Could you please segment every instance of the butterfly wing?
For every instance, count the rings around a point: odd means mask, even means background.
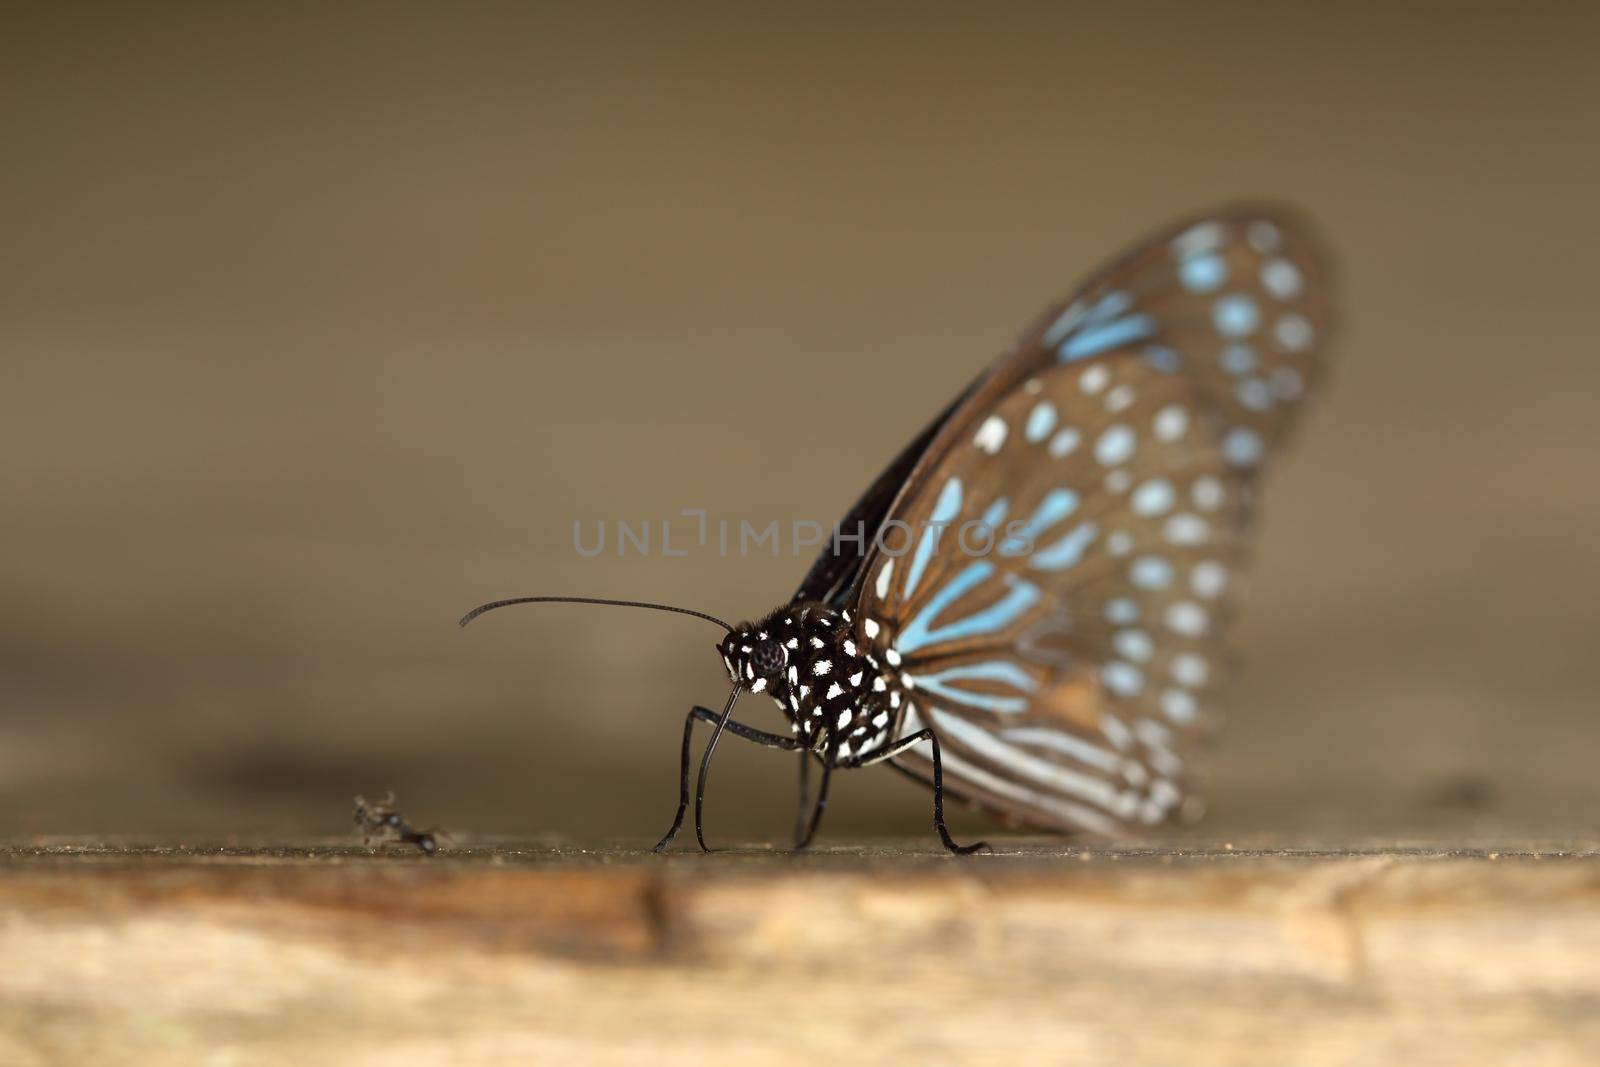
[[[1254,484],[1262,462],[1323,370],[1320,351],[1332,325],[1326,268],[1304,226],[1282,210],[1240,207],[1178,225],[1138,247],[1041,319],[941,424],[888,510],[876,546],[861,565],[851,598],[862,643],[899,670],[906,692],[895,737],[929,726],[940,739],[947,789],[1028,824],[1113,833],[1163,819],[1198,800],[1189,752],[1214,714],[1214,693],[1231,660],[1225,636],[1237,600]],[[928,778],[931,752],[925,743],[896,759],[903,768]]]

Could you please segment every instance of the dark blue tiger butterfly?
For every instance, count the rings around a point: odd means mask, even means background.
[[[952,841],[941,813],[945,789],[1015,823],[1055,830],[1116,834],[1199,812],[1191,750],[1215,719],[1215,694],[1230,661],[1224,638],[1239,596],[1255,487],[1263,463],[1324,369],[1323,351],[1333,320],[1328,267],[1305,225],[1283,208],[1239,205],[1182,222],[1134,248],[1045,315],[916,438],[872,485],[838,526],[904,535],[836,541],[825,548],[790,601],[757,622],[735,627],[703,613],[668,605],[559,597],[518,598],[482,606],[461,621],[508,603],[557,600],[619,604],[694,614],[728,630],[718,647],[735,687],[721,713],[696,706],[685,719],[678,810],[658,852],[675,838],[688,806],[693,726],[698,719],[716,724],[697,772],[696,834],[704,850],[703,801],[710,760],[723,733],[800,754],[801,790],[795,848],[810,843],[825,808],[831,771],[886,763],[933,786],[935,829],[951,852],[973,851]],[[768,693],[790,722],[788,737],[732,721],[735,700],[743,690]],[[814,802],[808,799],[807,770],[816,759],[822,774]]]

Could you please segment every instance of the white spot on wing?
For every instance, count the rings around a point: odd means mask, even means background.
[[[992,455],[996,454],[1003,445],[1008,435],[1008,426],[998,415],[990,415],[981,425],[974,437],[974,445],[983,452]]]
[[[1136,436],[1130,427],[1119,423],[1108,428],[1100,435],[1095,445],[1095,454],[1098,461],[1104,466],[1113,466],[1126,462],[1133,454],[1136,443]]]
[[[1247,427],[1234,427],[1225,433],[1222,444],[1222,452],[1227,461],[1235,466],[1246,467],[1259,462],[1263,451],[1263,446],[1260,436],[1253,430]]]
[[[890,559],[885,561],[880,571],[875,584],[875,592],[879,599],[887,599],[894,564],[894,560]]]
[[[1153,643],[1150,638],[1144,631],[1137,629],[1123,629],[1118,631],[1113,640],[1113,645],[1120,655],[1126,659],[1136,662],[1146,662],[1153,653]]]
[[[1096,363],[1087,368],[1079,378],[1079,387],[1082,392],[1088,395],[1096,394],[1105,388],[1109,381],[1110,375],[1109,371],[1103,363]]]
[[[1197,710],[1197,703],[1192,695],[1180,689],[1167,689],[1162,694],[1160,700],[1162,710],[1169,720],[1179,724],[1188,724],[1194,720]]]
[[[1272,401],[1272,393],[1266,382],[1256,377],[1246,377],[1238,383],[1235,390],[1236,398],[1243,407],[1253,411],[1264,411],[1271,407]]]
[[[1191,572],[1190,579],[1191,589],[1202,598],[1213,599],[1221,594],[1226,585],[1227,576],[1225,568],[1219,562],[1208,560],[1196,564]]]
[[[1184,636],[1196,637],[1203,636],[1209,624],[1209,617],[1204,608],[1192,601],[1178,601],[1169,605],[1165,613],[1164,620],[1169,629]]]
[[[1279,345],[1286,351],[1296,353],[1306,350],[1313,340],[1314,332],[1310,322],[1300,314],[1293,313],[1285,315],[1278,319],[1274,328],[1274,335]]]
[[[1191,496],[1196,506],[1208,511],[1215,510],[1222,505],[1226,493],[1219,479],[1211,475],[1205,475],[1195,480],[1191,490]]]
[[[1170,666],[1170,671],[1174,680],[1189,688],[1197,688],[1205,684],[1208,676],[1208,665],[1203,657],[1194,653],[1183,653],[1174,657]]]
[[[1140,613],[1138,603],[1127,596],[1109,599],[1104,606],[1104,613],[1107,620],[1113,624],[1122,625],[1127,625],[1137,621]]]
[[[1147,480],[1136,489],[1130,498],[1130,504],[1135,513],[1146,517],[1160,515],[1171,509],[1175,500],[1175,493],[1169,481],[1160,477]]]
[[[1063,429],[1054,436],[1048,446],[1048,450],[1052,457],[1061,458],[1071,453],[1079,444],[1081,437],[1080,433],[1075,429],[1069,427]]]
[[[1291,300],[1300,293],[1302,286],[1302,277],[1297,267],[1290,261],[1276,257],[1267,260],[1260,269],[1260,279],[1263,287],[1274,297],[1283,301]]]
[[[1129,568],[1129,579],[1136,587],[1144,589],[1156,589],[1165,588],[1171,584],[1173,577],[1173,568],[1167,560],[1158,555],[1145,555],[1134,561]]]
[[[1113,661],[1103,666],[1100,672],[1101,681],[1110,691],[1120,696],[1129,697],[1136,696],[1143,686],[1143,677],[1141,672],[1130,664],[1120,661]]]
[[[1258,364],[1258,359],[1254,348],[1247,344],[1234,344],[1223,347],[1218,356],[1218,364],[1228,373],[1235,376],[1243,376],[1255,370]]]
[[[1210,530],[1209,523],[1202,517],[1188,511],[1171,516],[1166,522],[1164,528],[1164,535],[1171,544],[1179,546],[1190,546],[1203,543],[1209,538]]]
[[[1186,431],[1189,419],[1187,411],[1180,405],[1170,405],[1158,411],[1153,423],[1153,431],[1158,440],[1165,442],[1173,442],[1181,438]]]

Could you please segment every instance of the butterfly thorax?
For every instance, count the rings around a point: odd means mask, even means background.
[[[718,647],[732,680],[753,692],[767,692],[790,722],[791,731],[812,749],[848,758],[880,746],[901,701],[896,676],[856,643],[850,613],[821,605],[801,603],[784,606],[757,622],[735,627]]]

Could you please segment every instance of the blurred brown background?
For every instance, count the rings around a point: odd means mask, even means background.
[[[1154,224],[1239,194],[1287,197],[1316,215],[1341,254],[1349,310],[1340,371],[1268,488],[1255,594],[1240,634],[1248,665],[1216,757],[1212,833],[1316,822],[1355,831],[1407,824],[1458,801],[1524,820],[1600,817],[1596,559],[1596,208],[1599,21],[1589,6],[1331,5],[1321,12],[1229,5],[931,6],[897,12],[753,14],[743,7],[400,5],[289,10],[204,5],[10,11],[0,49],[3,225],[0,420],[0,831],[342,832],[350,794],[393,786],[415,816],[465,830],[651,836],[670,814],[683,709],[726,693],[709,626],[645,613],[526,607],[457,632],[454,617],[480,600],[527,591],[646,597],[751,617],[789,594],[805,559],[580,559],[571,548],[572,519],[654,518],[697,506],[732,519],[832,518],[891,454],[1058,292]],[[790,761],[726,745],[713,786],[716,835],[783,833],[790,817]],[[922,833],[927,795],[886,771],[843,781],[829,828]],[[772,706],[752,698],[744,717],[772,723]]]

